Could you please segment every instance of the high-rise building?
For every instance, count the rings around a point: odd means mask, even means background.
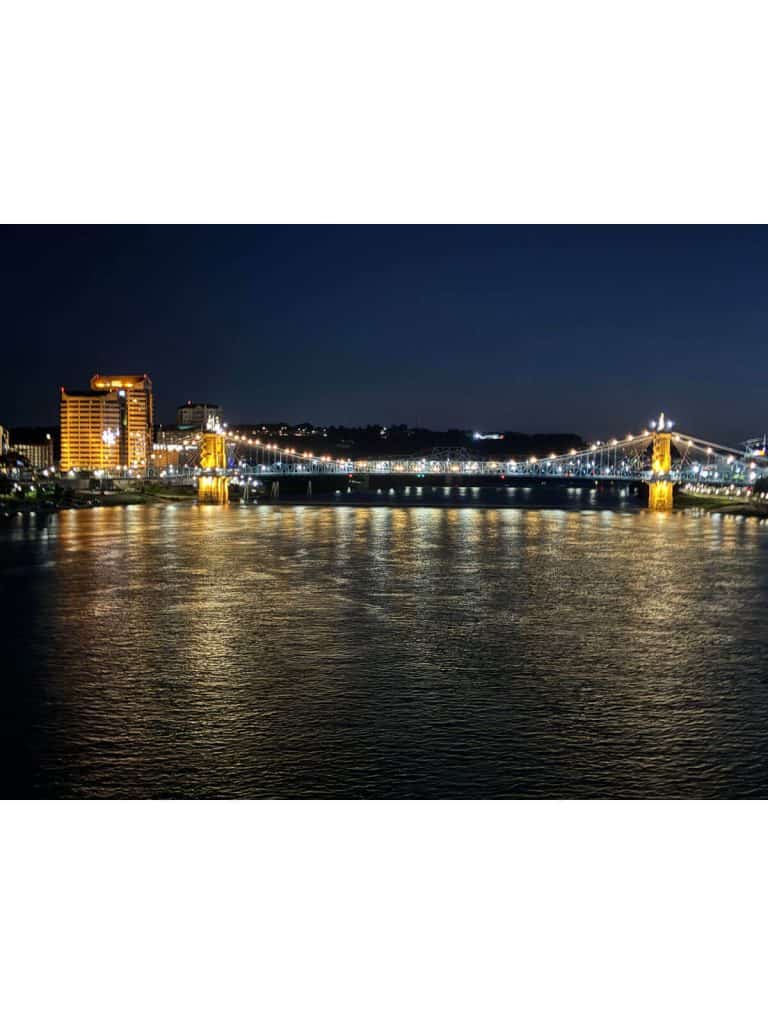
[[[10,445],[10,436],[8,430],[1,425],[0,426],[0,455],[4,455],[8,452]]]
[[[177,427],[191,427],[206,431],[216,431],[222,426],[223,411],[221,406],[202,402],[194,403],[190,401],[177,408]]]
[[[72,469],[111,471],[147,468],[152,446],[153,401],[151,379],[146,375],[95,375],[91,378],[90,390],[80,391],[61,389],[60,419],[61,423],[61,469],[65,472]]]

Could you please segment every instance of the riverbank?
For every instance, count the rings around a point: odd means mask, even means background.
[[[165,486],[155,483],[144,483],[139,493],[146,501],[185,502],[197,500],[197,488],[192,486]]]
[[[193,502],[197,499],[196,491],[192,488],[163,488],[153,485],[148,485],[135,490],[91,491],[66,491],[55,495],[51,493],[35,498],[10,496],[0,498],[0,520],[9,520],[19,515],[40,514],[49,514],[72,509],[90,509],[96,507],[116,507],[142,505],[161,503],[174,503]]]
[[[674,498],[675,508],[680,510],[693,509],[699,509],[709,512],[728,515],[737,515],[755,518],[768,518],[768,506],[745,501],[742,497],[731,497],[724,495],[714,495],[679,491]]]

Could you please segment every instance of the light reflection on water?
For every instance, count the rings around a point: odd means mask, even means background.
[[[708,516],[630,511],[488,508],[149,506],[64,512],[42,524],[17,521],[0,532],[0,601],[7,651],[4,691],[2,796],[611,797],[768,796],[768,634],[768,529],[760,522]]]

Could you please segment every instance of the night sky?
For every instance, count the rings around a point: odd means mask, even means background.
[[[662,409],[686,431],[716,441],[738,441],[768,431],[768,228],[729,227],[352,227],[8,227],[0,229],[3,290],[0,423],[11,426],[56,423],[59,385],[84,388],[93,372],[148,372],[154,381],[157,420],[170,423],[177,405],[188,399],[221,403],[228,423],[283,420],[354,424],[407,422],[421,427],[576,432],[588,439],[638,429]]]

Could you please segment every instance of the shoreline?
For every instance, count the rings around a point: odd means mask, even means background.
[[[753,518],[768,518],[768,505],[759,505],[735,498],[719,495],[692,494],[688,492],[681,492],[675,496],[675,510],[685,511],[695,509],[712,514],[737,515]]]
[[[649,511],[646,506],[640,503],[626,507],[589,506],[576,504],[525,503],[521,504],[490,500],[472,502],[458,501],[421,501],[403,497],[393,500],[384,500],[380,497],[339,498],[323,495],[308,499],[306,495],[287,495],[276,500],[265,500],[248,503],[249,507],[290,508],[361,508],[408,509],[415,508],[457,510],[463,509],[577,512],[610,512],[633,514]],[[19,515],[50,514],[65,511],[161,504],[198,504],[196,493],[152,493],[128,491],[118,491],[88,496],[84,501],[53,505],[49,502],[16,502],[0,501],[0,519],[7,521]],[[768,518],[768,505],[758,505],[725,496],[693,494],[682,492],[676,495],[674,512],[698,511],[707,513],[762,519]],[[232,506],[241,506],[240,501],[232,501]]]

